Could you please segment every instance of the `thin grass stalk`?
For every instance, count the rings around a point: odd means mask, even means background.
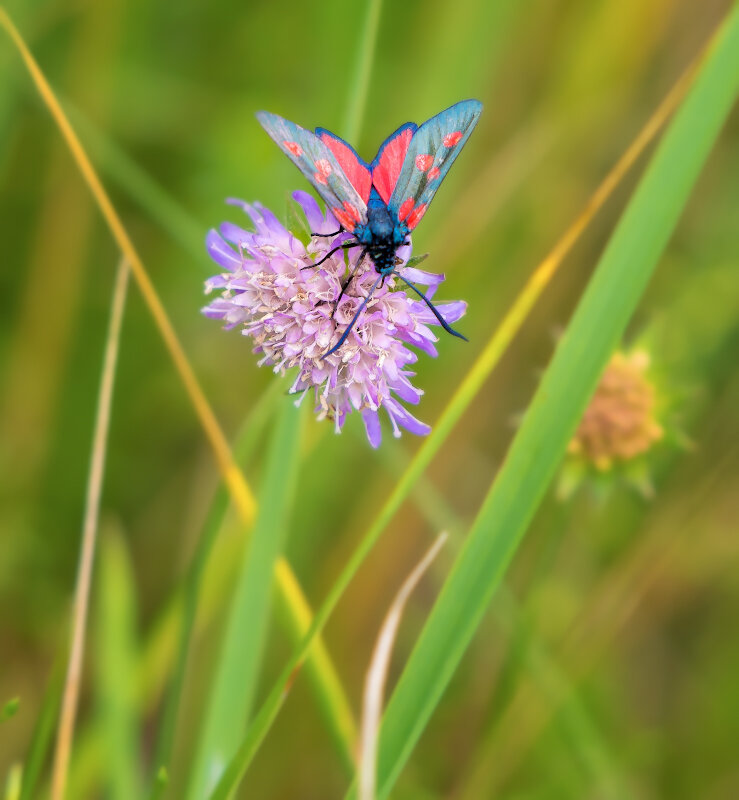
[[[107,336],[94,427],[94,431],[85,505],[82,539],[78,565],[73,612],[71,641],[57,734],[52,781],[52,800],[63,800],[65,792],[79,696],[92,575],[97,536],[100,502],[102,490],[113,393],[121,330],[128,283],[129,267],[124,257],[119,264],[116,275],[109,326]]]
[[[292,682],[295,672],[301,668],[315,636],[320,634],[347,588],[370,552],[438,451],[497,365],[543,291],[548,285],[575,243],[639,157],[647,148],[683,99],[699,66],[709,49],[710,43],[681,76],[624,153],[590,197],[582,211],[535,270],[444,410],[435,426],[395,485],[391,493],[316,613],[308,632],[286,665],[255,719],[252,728],[247,734],[244,748],[252,758],[267,732],[260,726],[272,726],[287,695],[286,689]]]
[[[350,92],[346,115],[342,130],[344,138],[350,142],[356,142],[359,136],[365,111],[370,80],[376,47],[376,43],[382,6],[382,0],[369,0],[353,80],[350,85]]]
[[[448,537],[446,533],[442,533],[407,577],[397,594],[384,620],[372,655],[363,693],[363,712],[360,739],[360,757],[358,774],[359,792],[359,800],[375,800],[377,743],[382,712],[385,686],[393,648],[404,609],[408,599],[422,577],[438,554]]]
[[[252,491],[234,459],[224,434],[186,356],[164,307],[138,254],[100,180],[42,71],[4,8],[0,6],[0,25],[6,29],[19,52],[43,100],[64,138],[107,223],[112,235],[125,257],[163,339],[213,451],[217,464],[244,525],[250,528],[254,521],[256,505]],[[342,738],[355,727],[350,705],[323,642],[317,641],[311,652],[309,669],[322,708],[329,709],[331,732],[348,753],[351,749],[351,740]],[[274,568],[280,597],[290,615],[292,629],[299,632],[297,638],[305,634],[312,618],[312,613],[304,594],[288,563],[281,557]]]

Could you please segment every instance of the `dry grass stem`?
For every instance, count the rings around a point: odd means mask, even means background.
[[[396,596],[382,625],[366,679],[363,697],[363,714],[361,726],[359,775],[359,800],[375,800],[377,742],[378,738],[383,704],[384,690],[393,646],[404,608],[410,595],[448,538],[446,533],[442,533],[406,579]]]
[[[52,779],[52,800],[63,800],[73,737],[81,678],[89,600],[102,490],[114,384],[129,273],[129,267],[124,257],[119,264],[116,277],[99,390],[84,513],[82,540],[79,557],[73,612],[70,650],[58,727]]]

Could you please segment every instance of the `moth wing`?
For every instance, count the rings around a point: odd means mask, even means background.
[[[257,112],[257,119],[269,135],[311,183],[344,228],[352,233],[360,223],[367,224],[367,206],[345,173],[332,151],[318,136],[296,124],[269,112]]]
[[[466,100],[458,103],[434,116],[417,129],[410,142],[396,183],[388,203],[390,210],[412,230],[419,222],[454,161],[462,149],[479,119],[483,106],[478,100]]]
[[[323,128],[316,128],[316,134],[323,143],[330,149],[346,176],[366,205],[368,201],[371,188],[372,178],[369,166],[361,159],[352,146],[335,134]]]
[[[388,204],[398,181],[409,146],[417,129],[417,124],[408,122],[399,128],[384,141],[371,165],[372,175],[372,183],[385,204]]]

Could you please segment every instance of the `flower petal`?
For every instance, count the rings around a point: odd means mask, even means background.
[[[322,212],[317,202],[309,193],[302,191],[295,191],[292,195],[293,199],[300,205],[304,213],[311,232],[316,233],[329,233],[337,230],[338,224],[332,218],[330,222]]]
[[[417,419],[392,398],[387,398],[384,404],[386,409],[392,420],[410,432],[419,435],[427,435],[431,432],[431,427]]]
[[[371,409],[363,409],[361,413],[368,439],[371,446],[376,449],[380,445],[382,436],[378,412]]]
[[[228,270],[234,272],[240,268],[242,264],[242,257],[232,249],[222,238],[215,229],[211,229],[206,237],[206,247],[211,257],[218,264]]]

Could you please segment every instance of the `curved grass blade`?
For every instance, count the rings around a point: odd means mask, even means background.
[[[374,800],[375,794],[376,751],[385,687],[393,648],[404,609],[411,594],[424,574],[438,554],[447,539],[447,533],[442,533],[407,577],[396,595],[383,623],[372,655],[370,667],[366,678],[363,699],[363,715],[361,729],[359,774],[360,800]]]
[[[736,97],[739,86],[739,6],[727,17],[688,95],[666,133],[610,241],[547,370],[499,472],[396,688],[383,721],[378,772],[379,796],[386,798],[453,674],[511,560],[566,449],[569,440],[607,362],[643,292]],[[357,797],[353,788],[348,796]]]
[[[270,613],[270,596],[274,566],[284,545],[297,479],[299,459],[300,421],[304,416],[287,398],[283,398],[271,441],[263,486],[260,493],[259,512],[231,604],[228,621],[197,751],[188,796],[195,799],[206,796],[219,779],[242,739],[252,705]]]

